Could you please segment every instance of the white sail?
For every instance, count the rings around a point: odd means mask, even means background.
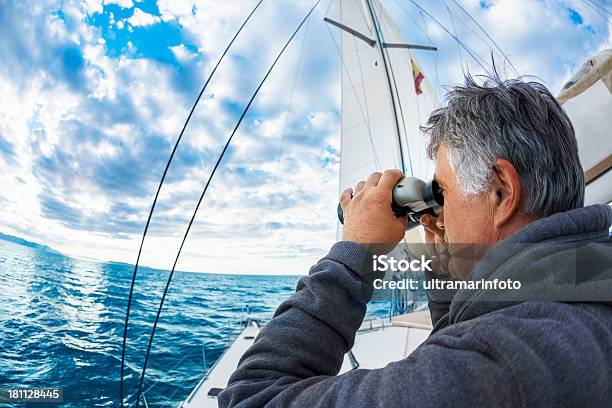
[[[425,179],[433,177],[434,164],[426,158],[424,137],[419,133],[419,126],[425,124],[431,112],[437,105],[437,99],[428,82],[428,74],[422,72],[419,63],[409,48],[398,48],[408,44],[397,26],[378,0],[339,0],[339,21],[327,21],[340,31],[341,42],[342,73],[340,191],[353,186],[373,172],[393,168],[403,170],[405,174]],[[390,44],[395,44],[395,48],[386,48]]]

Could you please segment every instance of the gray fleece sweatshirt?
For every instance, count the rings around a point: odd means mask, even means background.
[[[358,369],[337,376],[345,354],[351,347],[366,310],[367,297],[362,289],[365,264],[369,265],[370,254],[357,243],[339,242],[299,281],[295,294],[282,304],[242,358],[227,387],[219,396],[219,407],[289,406],[294,407],[470,407],[612,407],[612,254],[608,230],[612,222],[612,208],[598,205],[557,214],[530,224],[496,246],[473,270],[470,279],[532,279],[525,292],[459,290],[451,301],[449,312],[437,321],[432,335],[406,358],[376,370]]]

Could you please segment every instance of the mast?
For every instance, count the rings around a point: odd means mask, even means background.
[[[404,160],[404,155],[400,135],[401,135],[399,121],[395,99],[396,99],[393,88],[389,68],[390,70],[390,63],[387,59],[384,47],[383,37],[379,22],[372,4],[370,0],[365,0],[373,25],[374,30],[376,34],[377,44],[383,61],[385,74],[391,99],[393,115],[395,125],[395,129],[399,154],[399,160],[402,172],[406,172]]]

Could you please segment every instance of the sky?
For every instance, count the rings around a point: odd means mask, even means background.
[[[229,40],[257,2],[252,0],[3,0],[0,9],[0,232],[20,236],[78,258],[134,263],[150,206],[169,154],[193,102]],[[334,43],[335,34],[326,27],[322,17],[335,13],[336,5],[324,0],[282,56],[242,123],[207,193],[176,269],[220,273],[301,274],[325,254],[336,238],[339,156],[340,62]],[[425,75],[436,87],[438,94],[462,80],[464,70],[479,74],[482,70],[448,33],[459,38],[473,53],[490,62],[492,44],[467,15],[472,16],[500,46],[520,74],[535,75],[556,94],[567,79],[589,56],[612,45],[612,13],[612,3],[590,0],[422,1],[382,0],[410,43],[438,46],[438,52],[416,51]],[[207,178],[240,114],[274,58],[312,5],[313,0],[265,0],[222,63],[197,108],[162,189],[143,252],[142,264],[165,269],[171,267],[183,234]],[[495,59],[507,76],[515,75],[496,50]]]

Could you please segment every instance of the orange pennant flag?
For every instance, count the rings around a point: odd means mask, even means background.
[[[425,78],[423,74],[417,65],[414,61],[415,60],[411,60],[414,79],[415,90],[417,95],[419,95],[423,93],[422,89],[421,88],[421,84],[422,82]]]

